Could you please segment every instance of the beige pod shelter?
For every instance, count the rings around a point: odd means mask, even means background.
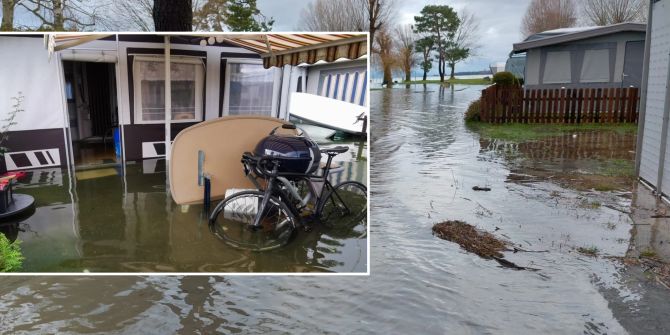
[[[169,167],[170,192],[174,201],[179,205],[201,203],[203,199],[204,186],[198,185],[198,151],[204,151],[203,173],[211,175],[211,199],[222,199],[225,195],[226,190],[232,188],[255,188],[244,174],[241,157],[244,152],[253,151],[257,143],[274,129],[288,123],[281,119],[259,116],[227,116],[218,119],[206,121],[192,126],[181,131],[176,137],[172,145]]]

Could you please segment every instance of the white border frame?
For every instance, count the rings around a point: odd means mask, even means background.
[[[368,152],[367,167],[367,175],[366,186],[368,187],[367,216],[368,221],[367,230],[367,267],[366,272],[344,272],[340,273],[312,272],[307,273],[301,272],[297,273],[293,272],[183,272],[84,272],[24,272],[2,273],[0,277],[4,276],[9,277],[62,276],[94,277],[103,276],[113,277],[114,276],[150,276],[154,277],[175,276],[257,276],[255,277],[263,276],[267,277],[274,276],[308,277],[337,276],[352,276],[359,277],[370,276],[371,261],[370,248],[370,242],[371,238],[370,229],[370,148],[370,122],[368,122],[368,135],[366,139],[366,144]],[[164,33],[150,32],[109,32],[109,34],[142,35],[188,35],[188,33],[180,32],[168,32]],[[313,34],[363,34],[367,36],[367,52],[370,56],[370,49],[369,32],[318,32]],[[11,32],[8,34],[19,35],[34,35],[34,32]],[[298,34],[303,32],[272,32],[272,34]],[[368,76],[367,94],[370,96],[370,85],[371,77]],[[233,34],[246,35],[256,35],[260,33],[248,33],[242,32]],[[368,71],[370,71],[370,57],[367,57],[367,63]],[[71,33],[58,33],[77,35],[82,34],[79,32]],[[369,110],[370,102],[368,101],[365,107]],[[65,91],[61,86],[62,96],[64,97]],[[72,174],[68,174],[70,178],[76,180]],[[64,131],[70,127],[63,127]],[[217,33],[211,33],[213,37]],[[220,33],[229,35],[232,33]],[[116,65],[119,66],[118,60]]]

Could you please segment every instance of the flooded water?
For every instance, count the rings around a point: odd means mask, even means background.
[[[448,88],[432,85],[371,92],[371,275],[367,277],[193,277],[3,278],[0,282],[0,332],[145,333],[316,333],[529,334],[581,334],[668,333],[667,299],[648,285],[641,285],[617,263],[602,256],[624,256],[629,246],[631,221],[626,211],[632,199],[625,186],[604,192],[557,183],[551,176],[594,173],[611,159],[604,154],[591,155],[589,164],[581,165],[581,158],[561,157],[568,155],[570,146],[538,158],[522,146],[488,143],[464,125],[462,116],[467,104],[479,96],[479,87],[459,86]],[[540,269],[536,271],[518,271],[501,267],[496,261],[484,260],[430,234],[433,223],[448,220],[464,220],[533,252],[506,253],[505,257],[518,265]],[[612,159],[629,159],[616,154],[632,150],[629,141],[614,136]],[[579,247],[596,248],[601,257],[593,258],[575,252]],[[491,192],[474,192],[473,186],[491,187]]]
[[[300,232],[289,245],[273,252],[252,252],[229,247],[211,233],[202,205],[177,206],[166,191],[165,160],[146,160],[127,165],[125,177],[119,167],[77,171],[72,178],[65,169],[33,170],[16,188],[17,192],[32,195],[36,200],[36,210],[33,215],[10,225],[3,223],[4,229],[20,240],[25,259],[23,268],[25,272],[315,272],[367,272],[367,237],[361,234],[348,234],[318,226],[310,232]],[[345,165],[345,170],[332,178],[334,183],[345,180],[367,181],[366,143],[343,143],[350,146],[350,151],[335,158]],[[365,232],[366,221],[351,228]]]

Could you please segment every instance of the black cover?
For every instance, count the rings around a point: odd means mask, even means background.
[[[269,135],[261,140],[256,147],[254,153],[257,157],[271,156],[280,158],[279,173],[286,173],[309,174],[313,173],[318,169],[321,158],[321,154],[317,144],[309,138],[304,136],[276,135]]]

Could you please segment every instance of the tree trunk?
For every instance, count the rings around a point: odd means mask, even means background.
[[[56,31],[63,31],[65,30],[64,23],[63,6],[64,8],[64,0],[54,0],[52,1],[53,7],[53,16],[54,14],[53,21],[53,30]]]
[[[449,64],[450,66],[451,71],[450,74],[450,79],[455,79],[454,73],[455,71],[455,63],[451,63]]]
[[[438,69],[440,78],[440,82],[444,82],[445,70],[444,65],[444,61],[441,59],[439,59],[438,62]]]
[[[386,84],[386,87],[392,87],[393,85],[392,70],[391,63],[387,62],[383,64],[383,84]]]
[[[192,0],[154,0],[153,14],[153,18],[156,31],[192,31],[192,22],[193,18],[192,7]]]
[[[13,21],[15,4],[14,0],[2,0],[2,21],[0,25],[0,31],[13,31]]]
[[[427,79],[427,72],[425,69],[423,72],[423,81],[426,81]]]
[[[405,72],[405,82],[407,82],[411,81],[411,67],[410,69],[406,69]]]

